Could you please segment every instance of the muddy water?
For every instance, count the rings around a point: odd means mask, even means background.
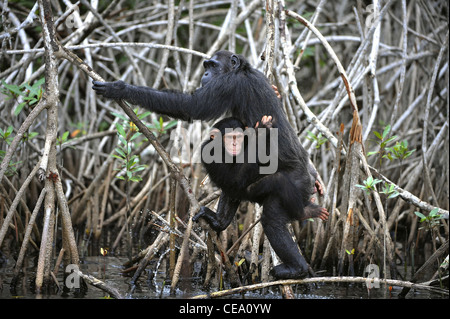
[[[155,299],[190,298],[197,295],[208,294],[202,288],[201,279],[191,278],[180,279],[185,283],[178,286],[188,287],[185,291],[177,290],[176,296],[170,296],[170,285],[164,285],[164,273],[147,273],[141,276],[136,286],[130,284],[131,277],[122,274],[122,265],[127,259],[112,256],[87,257],[80,267],[83,273],[92,275],[118,290],[127,299]],[[97,288],[89,285],[86,291],[80,292],[74,289],[64,291],[55,289],[42,295],[36,295],[34,289],[34,266],[30,265],[29,269],[19,280],[15,288],[12,284],[14,260],[6,259],[0,266],[0,299],[34,299],[38,298],[51,299],[97,299],[108,298],[108,294]],[[320,285],[298,286],[294,289],[296,299],[396,299],[402,287],[393,287],[391,292],[383,288],[367,290],[366,286],[359,284],[342,285],[330,284],[318,284]],[[246,292],[244,299],[282,299],[277,287],[272,287],[263,295],[260,291]],[[412,291],[407,295],[407,299],[448,299],[448,294],[447,296],[432,292],[422,290],[418,291]],[[60,285],[64,285],[61,268],[57,278]],[[243,298],[240,294],[230,298]],[[28,264],[33,262],[29,259]],[[163,266],[158,269],[165,269]]]

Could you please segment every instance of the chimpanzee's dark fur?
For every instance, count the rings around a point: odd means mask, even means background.
[[[307,274],[307,263],[301,255],[286,226],[290,220],[305,217],[304,208],[309,204],[317,172],[311,172],[308,155],[302,146],[283,112],[280,101],[265,76],[251,66],[245,58],[227,51],[219,51],[209,60],[204,61],[205,73],[202,80],[202,86],[190,95],[179,92],[156,90],[148,87],[129,85],[122,81],[110,82],[102,82],[94,81],[93,89],[106,98],[123,99],[133,104],[139,105],[152,111],[183,120],[208,120],[217,119],[223,115],[237,117],[246,127],[252,127],[266,115],[270,115],[276,120],[273,127],[278,129],[278,169],[277,173],[288,177],[298,193],[299,202],[297,211],[286,210],[280,197],[275,193],[263,202],[263,212],[261,221],[266,235],[275,251],[283,263],[273,268],[274,276],[280,278],[298,278]],[[211,216],[206,220],[218,231],[227,228],[241,201],[223,192],[219,202],[217,214]],[[276,189],[276,185],[267,184],[262,178],[263,184]]]

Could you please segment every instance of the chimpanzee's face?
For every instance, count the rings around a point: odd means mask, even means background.
[[[201,80],[202,86],[205,86],[211,79],[224,72],[224,66],[217,55],[214,55],[211,59],[207,60],[204,61],[203,64],[205,71],[203,75]]]
[[[223,146],[228,155],[235,157],[241,153],[243,149],[244,139],[244,134],[239,128],[230,132],[226,132],[223,137]],[[219,129],[213,128],[210,133],[210,141],[221,137],[221,133]]]
[[[212,79],[221,74],[229,72],[239,66],[239,58],[231,52],[224,50],[216,52],[210,59],[204,61],[203,64],[205,71],[203,75],[201,81],[203,87]]]
[[[224,135],[223,139],[225,149],[228,154],[232,156],[236,156],[240,154],[243,148],[244,138],[244,132],[234,131],[233,132],[227,133]]]

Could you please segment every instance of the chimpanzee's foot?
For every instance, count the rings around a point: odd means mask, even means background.
[[[222,225],[221,224],[217,218],[217,214],[212,211],[208,208],[204,206],[201,206],[199,212],[191,219],[195,222],[198,222],[200,218],[204,219],[209,225],[211,228],[217,232],[219,232],[225,229],[227,227]]]
[[[311,202],[305,207],[304,208],[304,215],[302,218],[302,220],[310,218],[317,218],[321,219],[325,221],[329,218],[329,214],[326,208],[321,207]]]
[[[284,264],[280,264],[276,266],[271,269],[270,273],[271,275],[278,279],[300,279],[306,277],[308,274],[308,270],[301,267],[295,267]]]

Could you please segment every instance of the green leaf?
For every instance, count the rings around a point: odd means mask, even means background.
[[[119,141],[122,143],[120,144],[127,145],[126,137],[124,137],[120,135],[118,135]]]
[[[125,138],[126,138],[126,134],[124,129],[123,126],[118,123],[116,123],[116,128],[117,130],[120,135],[121,136]]]
[[[122,156],[122,158],[126,158],[126,154],[125,153],[121,148],[117,147],[118,148],[114,148],[116,149],[114,150]]]
[[[146,167],[145,165],[141,165],[135,168],[134,169],[133,171],[136,172],[144,170]]]
[[[18,116],[26,104],[26,102],[23,102],[21,103],[15,108],[14,113],[15,116]]]
[[[440,213],[439,215],[439,210],[438,208],[434,208],[434,209],[430,211],[429,216],[433,218],[437,217],[441,217]]]
[[[45,83],[45,77],[42,78],[36,82],[35,81],[35,85],[40,86]]]
[[[12,134],[13,130],[13,126],[8,126],[8,127],[5,133],[5,137],[7,137]]]
[[[150,113],[152,112],[148,111],[146,112],[145,112],[139,115],[138,116],[139,119],[142,119],[152,114]]]
[[[67,131],[65,133],[64,131],[62,138],[64,139],[62,140],[67,140],[68,137],[70,133],[71,132]]]
[[[29,140],[30,140],[37,136],[39,133],[35,132],[30,132],[27,137],[28,139]]]
[[[120,113],[112,112],[111,113],[111,114],[120,119],[121,119],[126,122],[129,120],[126,116]]]
[[[129,180],[133,182],[138,182],[142,181],[142,178],[138,176],[134,176],[129,179]]]
[[[241,258],[241,260],[238,260],[240,261],[235,264],[239,267],[240,266],[245,262],[245,258]]]
[[[426,219],[426,216],[419,212],[414,212],[416,216],[417,216],[422,219],[420,220],[422,221]]]
[[[130,138],[130,142],[131,141],[140,136],[142,133],[138,132],[137,132],[135,133],[134,133],[132,137]]]
[[[166,126],[165,129],[168,130],[173,127],[177,125],[178,121],[176,120],[172,120],[174,121],[170,121]]]
[[[382,136],[380,135],[381,134],[376,131],[373,131],[374,134],[378,139],[383,140]]]
[[[396,139],[397,137],[398,136],[393,136],[389,138],[385,141],[385,144],[387,144],[392,141]]]
[[[389,132],[391,128],[391,126],[389,125],[387,125],[384,130],[383,133],[382,139],[384,140],[387,135]]]
[[[389,195],[388,198],[391,199],[389,198],[394,198],[400,195],[401,194],[395,191],[394,193]]]
[[[123,160],[125,158],[118,156],[120,155],[112,154],[111,156],[120,160]]]
[[[15,95],[18,96],[22,95],[22,91],[19,86],[15,85],[13,85],[7,84],[3,79],[2,81],[2,85],[8,90]]]
[[[416,149],[413,150],[409,151],[408,151],[405,156],[404,158],[405,158],[409,157],[412,153],[416,151]]]

